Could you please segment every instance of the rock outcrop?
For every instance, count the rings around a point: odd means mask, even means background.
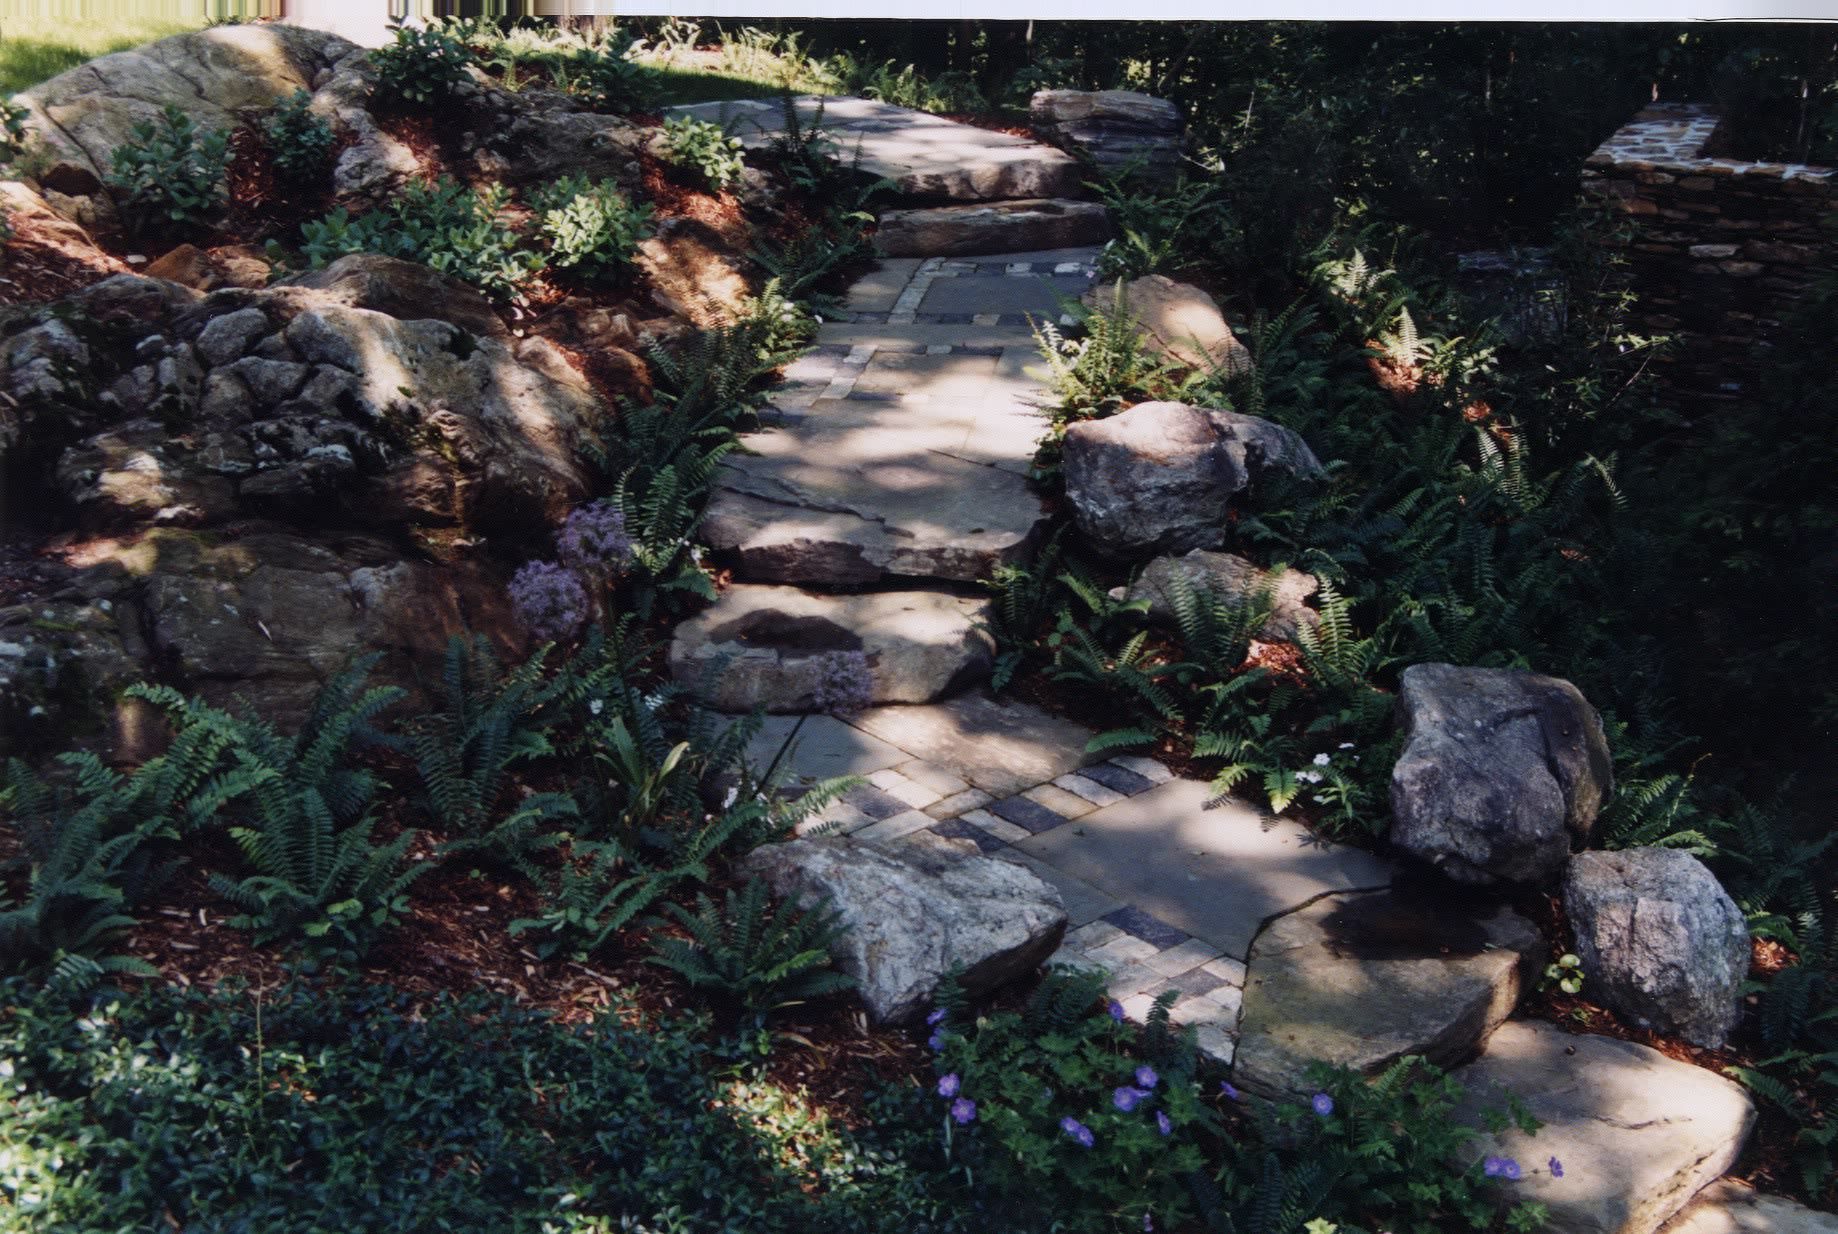
[[[1250,605],[1266,595],[1271,613],[1256,634],[1262,641],[1296,641],[1299,630],[1319,628],[1319,615],[1305,603],[1319,589],[1319,581],[1311,574],[1287,568],[1267,572],[1246,559],[1227,553],[1196,549],[1183,555],[1159,557],[1149,563],[1126,595],[1129,601],[1147,601],[1149,620],[1168,626],[1175,622],[1174,589],[1182,584],[1195,592],[1232,604]]]
[[[1575,844],[1587,843],[1598,812],[1613,788],[1612,762],[1600,716],[1570,682],[1525,671],[1418,664],[1402,673],[1398,705],[1406,743],[1392,774],[1392,843],[1461,882],[1534,881],[1557,873]]]
[[[1643,1026],[1678,1034],[1700,1047],[1720,1048],[1739,1019],[1739,989],[1748,972],[1751,946],[1744,915],[1707,868],[1689,853],[1657,848],[1637,848],[1618,851],[1579,853],[1570,859],[1563,880],[1564,908],[1574,934],[1589,997]]]
[[[1065,433],[1063,464],[1066,492],[1081,534],[1103,554],[1124,558],[1218,547],[1224,541],[1227,511],[1236,496],[1277,476],[1310,481],[1325,474],[1319,460],[1296,433],[1258,417],[1170,402],[1139,404],[1113,417],[1076,423]]]
[[[1123,310],[1139,325],[1144,343],[1151,352],[1186,368],[1233,374],[1247,370],[1252,362],[1249,350],[1235,336],[1213,297],[1201,289],[1160,275],[1148,275],[1127,282],[1100,283],[1082,297],[1084,305],[1095,313],[1112,313],[1121,299]]]
[[[979,855],[971,843],[922,836],[882,847],[840,839],[807,839],[759,847],[741,861],[742,872],[763,875],[777,895],[803,903],[828,902],[845,927],[831,953],[840,969],[855,978],[863,999],[876,1023],[904,1023],[925,1014],[944,976],[959,968],[961,986],[974,997],[1033,970],[1057,949],[1068,921],[1058,892],[1033,872],[1013,863]]]
[[[1035,92],[1030,101],[1029,119],[1039,136],[1069,151],[1083,155],[1111,174],[1132,171],[1152,181],[1167,182],[1177,177],[1184,148],[1185,121],[1175,103],[1135,91],[1117,90],[1091,91],[1052,89]]]

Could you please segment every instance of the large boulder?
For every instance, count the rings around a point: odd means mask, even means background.
[[[879,1023],[905,1023],[925,1013],[946,975],[958,969],[960,984],[973,998],[1033,970],[1057,949],[1068,920],[1058,891],[1023,866],[976,854],[973,845],[925,835],[884,847],[842,839],[816,838],[762,846],[741,861],[742,872],[763,875],[777,895],[804,903],[827,902],[840,916],[843,932],[831,951],[840,969],[854,977],[872,1018]]]
[[[1124,282],[1098,284],[1085,294],[1081,301],[1091,311],[1102,314],[1113,312],[1121,301],[1123,311],[1137,322],[1148,350],[1171,362],[1188,368],[1232,374],[1247,371],[1251,363],[1250,351],[1236,338],[1213,297],[1202,289],[1156,274]]]
[[[1062,199],[1027,199],[888,211],[880,216],[874,242],[883,254],[892,257],[967,256],[1064,248],[1100,243],[1110,235],[1110,220],[1102,203]]]
[[[335,35],[280,23],[213,27],[167,38],[130,50],[96,58],[23,92],[17,99],[28,108],[28,129],[45,148],[47,165],[41,179],[47,187],[75,197],[98,193],[112,169],[113,152],[132,141],[135,125],[158,118],[164,105],[176,106],[201,127],[229,131],[238,125],[244,109],[264,109],[300,89],[312,90],[340,66],[363,57],[361,48]]]
[[[1065,433],[1063,463],[1066,493],[1081,533],[1101,552],[1123,558],[1218,547],[1224,540],[1228,506],[1239,493],[1277,475],[1310,480],[1324,474],[1319,460],[1296,433],[1258,417],[1170,402],[1152,402],[1138,405],[1110,418],[1075,423]]]
[[[1062,148],[1087,157],[1107,172],[1116,173],[1131,170],[1158,182],[1175,179],[1183,152],[1184,119],[1175,103],[1135,91],[1050,89],[1036,92],[1030,100],[1029,119],[1037,135]]]
[[[1502,1189],[1504,1202],[1538,1201],[1549,1209],[1548,1229],[1574,1234],[1650,1234],[1736,1161],[1755,1120],[1754,1106],[1741,1087],[1715,1072],[1673,1059],[1643,1045],[1602,1036],[1572,1035],[1547,1022],[1519,1021],[1502,1025],[1478,1060],[1455,1073],[1468,1095],[1457,1114],[1472,1125],[1483,1108],[1500,1109],[1508,1093],[1516,1096],[1542,1125],[1533,1136],[1513,1128],[1481,1139],[1471,1147],[1472,1156],[1497,1155],[1517,1161],[1524,1176]],[[1552,1158],[1561,1165],[1561,1178],[1548,1165]]]
[[[1838,1213],[1816,1211],[1789,1199],[1757,1192],[1752,1186],[1729,1179],[1722,1179],[1707,1187],[1661,1229],[1661,1234],[1838,1234]]]
[[[1244,558],[1231,554],[1198,549],[1181,556],[1159,557],[1149,563],[1126,595],[1129,601],[1147,601],[1149,620],[1165,626],[1175,624],[1174,594],[1179,585],[1226,603],[1248,605],[1266,595],[1272,611],[1256,635],[1266,641],[1296,641],[1300,630],[1319,628],[1319,615],[1305,603],[1319,589],[1319,581],[1311,574],[1288,568],[1266,571]]]
[[[837,672],[838,656],[854,658],[865,676],[871,703],[925,703],[958,692],[986,676],[993,662],[993,643],[980,626],[988,618],[989,602],[933,591],[895,591],[839,596],[818,595],[792,587],[734,584],[724,591],[715,605],[677,627],[670,649],[671,673],[711,706],[726,711],[808,712],[822,707],[826,673]]]
[[[342,256],[321,269],[305,272],[287,281],[287,286],[309,289],[323,294],[311,298],[313,303],[371,310],[405,320],[442,320],[480,336],[508,342],[512,336],[486,297],[470,285],[422,264],[377,254],[359,253]]]
[[[1270,1097],[1303,1096],[1311,1091],[1305,1073],[1315,1061],[1373,1074],[1406,1055],[1421,1055],[1444,1067],[1470,1058],[1510,1013],[1545,953],[1542,938],[1533,923],[1504,907],[1480,910],[1431,901],[1396,888],[1384,892],[1328,898],[1280,918],[1259,935],[1250,952],[1234,1071],[1237,1084]]]
[[[1741,984],[1747,975],[1752,947],[1743,914],[1702,861],[1686,853],[1658,848],[1637,848],[1612,852],[1582,852],[1571,858],[1563,879],[1563,902],[1591,997],[1643,1026],[1678,1035],[1707,1049],[1722,1047],[1739,1016]]]
[[[1600,716],[1571,682],[1525,671],[1419,664],[1402,673],[1398,704],[1406,742],[1391,776],[1392,843],[1461,882],[1536,881],[1558,872],[1575,844],[1585,843],[1613,786],[1612,762]]]

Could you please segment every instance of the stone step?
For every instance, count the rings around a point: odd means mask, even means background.
[[[1474,1156],[1498,1155],[1515,1160],[1524,1176],[1509,1185],[1510,1201],[1536,1201],[1548,1206],[1552,1234],[1651,1234],[1736,1161],[1755,1120],[1754,1106],[1740,1086],[1708,1070],[1674,1060],[1646,1046],[1603,1036],[1571,1035],[1544,1021],[1508,1022],[1494,1034],[1480,1058],[1455,1073],[1469,1094],[1460,1115],[1473,1124],[1481,1106],[1500,1107],[1502,1091],[1514,1093],[1543,1125],[1532,1137],[1512,1128],[1498,1137],[1483,1135],[1473,1148]],[[1554,1157],[1562,1168],[1561,1177],[1549,1164]]]
[[[795,101],[800,126],[822,128],[831,157],[870,179],[891,181],[897,194],[912,199],[972,202],[1025,198],[1068,197],[1080,195],[1086,171],[1076,158],[1050,145],[949,120],[927,113],[861,98],[804,96]],[[778,100],[732,100],[674,107],[666,111],[667,117],[686,116],[721,125],[749,148],[762,148],[780,137],[785,131],[784,105]]]
[[[1702,1192],[1674,1218],[1663,1227],[1661,1234],[1838,1234],[1838,1214],[1814,1210],[1789,1199],[1757,1193],[1752,1187],[1727,1179],[1713,1184]]]
[[[1111,235],[1109,216],[1101,203],[1057,198],[1040,198],[888,211],[881,215],[875,239],[880,251],[893,257],[969,256],[995,254],[1028,249],[1048,249],[1101,243]]]
[[[988,601],[933,591],[898,591],[826,596],[792,587],[737,584],[726,589],[712,607],[677,626],[668,658],[673,676],[707,704],[722,711],[745,712],[758,708],[777,713],[822,711],[830,692],[853,677],[866,675],[852,683],[872,703],[926,703],[961,692],[987,676],[993,662],[993,642],[978,626],[988,615]]]

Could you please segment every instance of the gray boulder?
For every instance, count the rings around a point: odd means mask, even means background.
[[[960,691],[986,676],[993,662],[993,643],[978,625],[988,617],[989,602],[932,591],[897,591],[838,596],[817,595],[794,587],[735,584],[725,590],[716,604],[678,626],[670,648],[671,673],[711,706],[726,711],[808,712],[820,708],[819,688],[835,654],[859,653],[867,673],[873,703],[925,703]]]
[[[1315,1061],[1373,1074],[1406,1055],[1421,1055],[1444,1067],[1470,1058],[1512,1011],[1523,988],[1543,959],[1543,940],[1533,923],[1504,907],[1480,914],[1391,891],[1329,898],[1278,919],[1259,936],[1250,952],[1234,1074],[1239,1085],[1269,1097],[1306,1096],[1308,1066]]]
[[[1789,1199],[1757,1192],[1752,1186],[1729,1179],[1722,1179],[1705,1188],[1661,1230],[1661,1234],[1838,1234],[1838,1213],[1816,1211]]]
[[[1585,843],[1613,786],[1611,757],[1599,714],[1570,682],[1526,671],[1420,664],[1402,673],[1398,705],[1406,741],[1391,778],[1392,842],[1461,882],[1534,881],[1555,873],[1568,857],[1573,843]]]
[[[1234,496],[1276,475],[1308,480],[1325,474],[1318,459],[1296,433],[1258,417],[1170,402],[1139,404],[1111,418],[1074,423],[1065,433],[1063,464],[1066,493],[1081,533],[1101,552],[1123,558],[1218,547],[1224,539],[1227,510]]]
[[[1265,641],[1296,641],[1300,629],[1318,629],[1319,616],[1305,601],[1318,591],[1319,582],[1313,575],[1285,567],[1279,572],[1262,570],[1248,560],[1232,554],[1196,549],[1182,556],[1159,557],[1146,566],[1126,597],[1131,601],[1148,601],[1150,620],[1163,625],[1174,624],[1173,589],[1182,583],[1195,591],[1211,595],[1228,603],[1249,604],[1267,589],[1272,612],[1256,635]]]
[[[1182,154],[1185,122],[1176,104],[1139,92],[1120,90],[1090,91],[1057,89],[1037,91],[1030,101],[1029,120],[1040,137],[1071,152],[1083,154],[1106,171],[1119,172],[1133,167],[1150,179],[1166,181],[1177,175]]]
[[[1024,867],[975,853],[973,845],[923,835],[885,847],[842,839],[816,838],[762,846],[741,861],[742,872],[762,875],[778,896],[807,904],[826,900],[839,915],[845,931],[831,952],[839,968],[853,977],[874,1021],[884,1024],[907,1022],[925,1013],[946,974],[959,967],[961,985],[974,997],[1034,970],[1057,949],[1068,920],[1058,891]]]
[[[1742,912],[1702,862],[1688,853],[1658,848],[1638,848],[1619,851],[1580,853],[1570,859],[1563,883],[1564,903],[1591,997],[1642,1025],[1681,1035],[1694,1044],[1708,1048],[1722,1047],[1739,1016],[1739,987],[1747,975],[1751,951],[1749,933]]]
[[[1095,313],[1114,312],[1120,299],[1125,313],[1137,322],[1146,346],[1162,358],[1188,368],[1235,373],[1246,371],[1251,365],[1250,351],[1234,335],[1214,298],[1202,289],[1159,275],[1149,275],[1123,283],[1100,284],[1086,293],[1081,302]]]
[[[1021,199],[915,209],[889,210],[880,216],[875,239],[880,252],[891,257],[936,256],[965,256],[1072,247],[1100,243],[1110,235],[1109,216],[1101,203],[1062,199]]]

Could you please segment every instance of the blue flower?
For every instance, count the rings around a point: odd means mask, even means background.
[[[1143,1218],[1143,1230],[1148,1233],[1154,1230],[1151,1213],[1145,1211]]]
[[[935,1052],[941,1051],[944,1047],[945,1041],[942,1030],[934,1032],[928,1040],[928,1047]]]
[[[1157,1110],[1156,1117],[1157,1125],[1161,1135],[1165,1137],[1171,1134],[1173,1127],[1170,1119],[1166,1112]]]
[[[1322,1117],[1327,1117],[1333,1113],[1335,1104],[1331,1096],[1325,1093],[1316,1093],[1311,1101],[1311,1107],[1316,1114]]]
[[[1522,1175],[1521,1167],[1513,1158],[1506,1158],[1502,1160],[1501,1175],[1508,1180],[1515,1181],[1519,1180]]]
[[[1120,1002],[1114,999],[1109,1002],[1107,1010],[1110,1017],[1115,1022],[1122,1023],[1126,1018],[1125,1010]]]
[[[944,1008],[937,1008],[927,1016],[925,1021],[928,1027],[935,1027],[946,1018],[947,1012]]]
[[[1134,1074],[1138,1086],[1144,1089],[1153,1089],[1157,1085],[1159,1078],[1156,1072],[1149,1065],[1138,1066]]]
[[[1505,1159],[1491,1155],[1484,1158],[1483,1169],[1484,1175],[1488,1177],[1499,1177],[1504,1171]]]
[[[960,1087],[960,1076],[956,1073],[948,1073],[939,1079],[937,1085],[938,1095],[945,1098],[952,1098],[958,1095]]]
[[[1071,1116],[1065,1116],[1060,1122],[1060,1127],[1065,1134],[1087,1148],[1091,1148],[1095,1143],[1095,1136],[1089,1128]]]
[[[1149,1095],[1145,1090],[1126,1086],[1115,1089],[1113,1093],[1113,1104],[1122,1112],[1132,1112],[1141,1101]]]
[[[1552,1178],[1562,1178],[1564,1175],[1563,1167],[1560,1161],[1554,1156],[1549,1158],[1548,1164]]]
[[[971,1099],[959,1097],[952,1104],[949,1111],[951,1117],[960,1125],[964,1125],[974,1121],[977,1115],[976,1103]]]
[[[1223,1095],[1232,1101],[1236,1101],[1240,1100],[1240,1092],[1228,1081],[1221,1081],[1220,1090]]]

